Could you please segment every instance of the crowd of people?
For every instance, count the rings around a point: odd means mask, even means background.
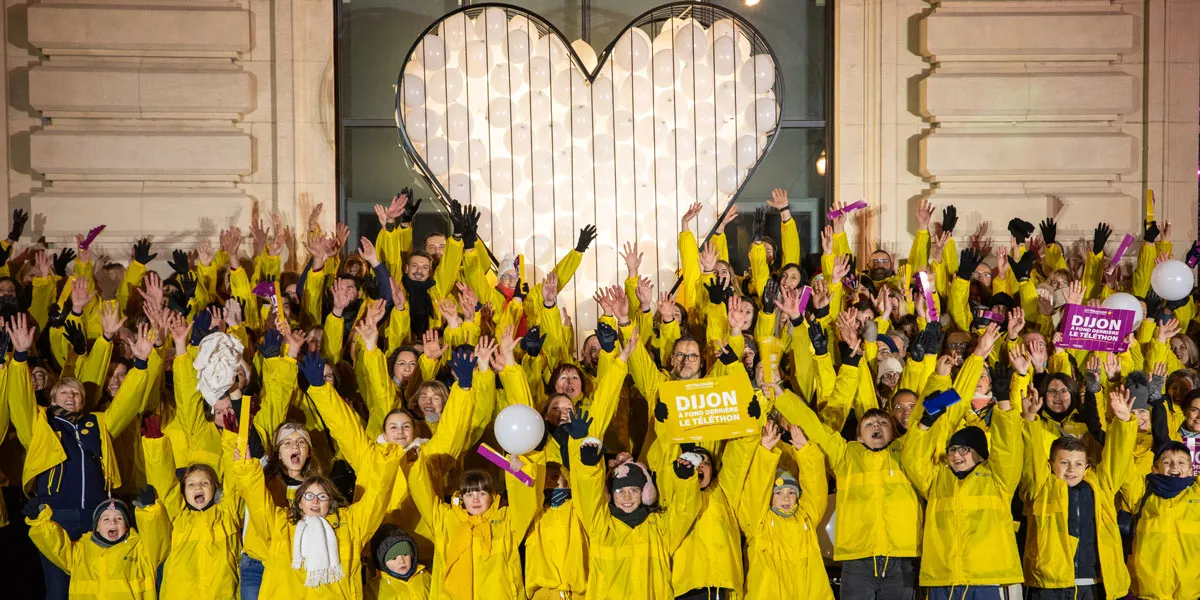
[[[1011,243],[993,248],[975,237],[958,250],[956,208],[920,204],[912,249],[904,263],[884,250],[853,257],[840,205],[821,234],[821,253],[805,254],[783,190],[745,219],[749,270],[736,272],[722,226],[702,244],[691,229],[699,204],[682,217],[677,287],[655,290],[633,245],[620,252],[626,269],[594,294],[602,315],[594,331],[578,330],[556,300],[597,236],[589,226],[556,265],[525,265],[513,255],[494,262],[477,233],[478,210],[450,203],[450,228],[413,240],[419,201],[407,190],[377,209],[381,232],[347,247],[348,229],[321,230],[318,207],[301,236],[302,252],[286,252],[291,233],[279,218],[221,232],[218,248],[203,242],[191,253],[137,241],[127,262],[97,255],[88,236],[56,254],[38,245],[17,249],[28,215],[18,210],[0,252],[1,433],[6,490],[0,525],[21,532],[39,552],[46,599],[184,598],[577,599],[875,598],[1194,599],[1200,597],[1200,367],[1193,297],[1165,302],[1149,288],[1155,264],[1173,256],[1168,224],[1147,223],[1135,259],[1112,262],[1109,226],[1100,224],[1090,240],[1061,240],[1055,222],[1010,221]],[[720,375],[745,378],[755,393],[745,412],[758,432],[733,439],[676,444],[664,429],[678,407],[659,398],[663,383]],[[1139,297],[1144,312],[1118,353],[1065,348],[1058,332],[1065,306],[1094,305],[1118,291]],[[500,468],[475,451],[482,442],[498,448],[493,421],[515,404],[533,407],[545,421],[535,448]],[[169,250],[168,274],[147,268]],[[832,557],[822,556],[820,537],[832,531]]]

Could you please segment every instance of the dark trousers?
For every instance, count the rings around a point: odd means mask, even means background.
[[[240,592],[241,600],[257,600],[259,595],[264,569],[263,563],[244,553],[241,556],[239,569],[240,583]]]
[[[685,593],[676,597],[676,600],[729,600],[731,591],[724,588],[708,587],[710,588],[704,588],[692,589]]]
[[[915,597],[917,585],[917,573],[914,558],[884,557],[870,557],[842,562],[841,579],[841,600],[911,600]]]
[[[77,540],[91,529],[91,514],[79,509],[53,509],[51,520],[62,527],[71,540]],[[41,558],[45,588],[45,600],[67,600],[68,596],[70,581],[69,575],[56,566],[42,554]]]
[[[932,587],[927,589],[928,600],[1001,600],[1000,586],[990,585],[992,586],[956,586]]]
[[[1102,583],[1094,585],[1065,588],[1046,589],[1040,588],[1026,588],[1025,600],[1104,600],[1106,596]]]

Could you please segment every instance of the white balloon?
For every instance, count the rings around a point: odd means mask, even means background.
[[[511,123],[511,110],[510,101],[505,97],[494,97],[489,104],[489,113],[488,120],[491,127],[504,129],[510,127]]]
[[[675,113],[676,102],[675,99],[675,91],[670,89],[656,95],[654,106],[654,114],[657,119],[669,119],[673,124]]]
[[[1152,273],[1151,280],[1152,289],[1163,299],[1169,301],[1179,300],[1188,296],[1195,286],[1195,276],[1191,268],[1181,261],[1173,259],[1157,264]]]
[[[614,112],[613,117],[614,136],[618,143],[623,145],[632,141],[634,130],[635,119],[633,113],[627,110],[619,110]]]
[[[1135,313],[1134,320],[1135,327],[1144,319],[1144,311],[1138,299],[1130,294],[1126,293],[1117,293],[1111,295],[1103,301],[1102,306],[1106,308],[1132,311]]]
[[[653,86],[647,77],[636,75],[626,79],[621,86],[618,98],[621,103],[631,104],[636,114],[649,114],[653,106]]]
[[[494,432],[497,441],[502,448],[511,455],[519,455],[527,453],[537,447],[541,442],[544,435],[544,422],[540,414],[530,406],[522,404],[512,404],[501,410],[495,419]]]
[[[486,76],[488,56],[487,47],[483,41],[470,41],[466,47],[465,61],[468,77],[475,78],[481,78]]]
[[[515,158],[522,158],[527,157],[531,154],[532,144],[532,133],[530,127],[526,124],[514,124],[505,132],[505,145],[508,147]]]
[[[556,103],[562,105],[578,104],[586,99],[590,99],[591,92],[583,75],[572,66],[555,73],[552,83],[552,94]]]
[[[541,123],[549,120],[551,116],[552,102],[549,95],[542,90],[532,91],[529,97],[531,115],[535,122]]]
[[[462,173],[457,173],[450,176],[447,185],[447,190],[452,198],[462,203],[470,202],[471,198],[471,179],[469,175]]]
[[[711,66],[704,64],[689,64],[684,67],[676,81],[677,88],[688,98],[701,100],[712,96],[714,89],[714,75]]]
[[[443,40],[437,35],[429,34],[422,40],[420,55],[425,68],[430,71],[440,69],[445,65],[445,46]]]
[[[460,13],[445,20],[441,27],[441,36],[444,40],[446,47],[452,49],[461,49],[466,42],[466,33],[468,25],[468,20],[464,14]]]
[[[485,34],[489,45],[501,44],[505,42],[508,31],[508,20],[504,10],[496,7],[485,9],[483,16],[483,20],[485,25]]]
[[[587,42],[581,39],[577,39],[571,43],[571,47],[577,54],[584,67],[588,72],[592,72],[596,67],[598,60],[595,49]]]
[[[465,81],[460,71],[456,68],[443,70],[432,74],[425,82],[426,94],[429,99],[440,104],[450,103],[458,101],[464,92]]]
[[[768,91],[774,86],[775,76],[774,63],[769,55],[761,54],[749,58],[742,65],[738,76],[740,87],[758,93]]]
[[[435,138],[430,140],[425,151],[426,164],[434,175],[439,176],[445,175],[448,171],[449,167],[449,145],[446,139],[442,138]]]
[[[716,184],[711,170],[707,168],[698,168],[695,166],[689,166],[683,171],[682,181],[683,187],[686,191],[688,195],[701,202],[711,199],[716,192]]]
[[[488,80],[491,94],[494,96],[507,96],[511,94],[513,82],[520,79],[519,73],[514,73],[509,64],[501,64],[492,68]]]
[[[424,109],[409,110],[405,115],[404,120],[404,128],[410,140],[424,142],[427,136],[427,123]]]
[[[424,82],[419,76],[411,74],[405,74],[402,80],[402,98],[406,106],[421,106],[425,103],[426,94]]]
[[[757,136],[749,135],[744,135],[738,138],[736,145],[737,163],[739,168],[747,169],[754,165],[758,158],[759,150],[764,145],[759,143]]]
[[[550,63],[547,57],[536,56],[530,59],[528,67],[529,79],[531,87],[535,89],[543,89],[549,85],[550,81]]]
[[[718,190],[726,194],[731,194],[737,191],[739,181],[738,170],[732,166],[725,166],[720,169],[717,174],[717,178]]]
[[[553,171],[553,156],[549,151],[536,149],[531,153],[530,164],[535,177],[539,186],[551,178]]]
[[[474,139],[468,143],[469,157],[470,163],[473,168],[480,169],[488,160],[488,148],[482,140]]]
[[[490,186],[492,190],[498,193],[505,194],[509,193],[513,190],[514,178],[513,180],[515,166],[510,158],[494,158],[485,165],[481,170],[490,175]],[[493,147],[493,154],[496,154],[497,148]]]
[[[666,157],[655,161],[654,183],[657,193],[662,194],[669,194],[675,191],[677,185],[676,176],[676,165],[674,157]]]
[[[716,74],[723,76],[731,75],[734,71],[737,63],[735,54],[736,50],[733,38],[729,35],[718,38],[713,44],[713,63]]]
[[[745,109],[743,116],[745,120],[743,124],[739,124],[739,130],[754,131],[761,133],[772,131],[775,127],[778,116],[778,104],[772,99],[763,98],[757,100]]]
[[[584,109],[577,109],[572,111],[571,133],[573,137],[577,139],[584,138],[591,138],[593,134],[592,125],[592,117],[590,109],[582,108]]]
[[[612,52],[612,58],[618,66],[627,71],[639,71],[646,68],[650,60],[651,46],[651,41],[648,35],[639,28],[635,27],[628,30],[618,41],[615,45]]]
[[[470,116],[466,106],[456,103],[447,107],[446,114],[446,124],[447,136],[451,142],[461,142],[466,141],[469,135],[469,130]]]
[[[653,57],[653,65],[652,72],[653,82],[656,87],[672,87],[683,67],[677,63],[671,50],[667,49],[656,52]]]
[[[682,26],[675,34],[674,41],[674,52],[679,59],[687,63],[694,63],[703,60],[708,52],[708,40],[702,28],[693,21]]]
[[[598,165],[606,165],[614,161],[616,150],[616,143],[612,136],[606,133],[600,133],[594,137],[592,145],[592,153],[594,161]]]
[[[509,30],[507,43],[505,45],[506,52],[510,61],[515,64],[523,64],[529,60],[530,54],[531,39],[529,33],[523,30]]]
[[[605,116],[613,112],[614,92],[614,87],[612,81],[608,77],[600,76],[592,83],[591,88],[592,95],[591,100],[593,110],[597,116]]]

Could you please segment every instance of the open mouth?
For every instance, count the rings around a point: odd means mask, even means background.
[[[875,440],[882,440],[884,436],[883,436],[882,432],[878,431],[876,431],[871,433],[871,438]]]
[[[104,537],[111,541],[115,541],[119,536],[117,528],[109,528],[104,531]]]
[[[299,467],[300,463],[300,458],[298,452],[294,452],[287,455],[287,461],[293,466]]]
[[[196,493],[192,499],[194,504],[198,506],[204,506],[207,500],[206,494],[200,493]]]

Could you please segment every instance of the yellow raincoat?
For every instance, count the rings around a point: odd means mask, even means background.
[[[149,507],[135,509],[138,529],[130,528],[126,539],[108,548],[100,547],[88,533],[74,542],[59,525],[51,520],[53,510],[44,506],[36,519],[28,519],[30,539],[46,557],[70,576],[69,597],[73,600],[122,600],[127,599],[154,600],[156,596],[155,582],[157,569],[166,557],[170,547],[170,525],[163,506],[157,502]]]
[[[418,564],[413,575],[406,581],[393,577],[386,573],[380,573],[378,577],[371,579],[367,585],[367,598],[374,598],[378,600],[428,600],[429,596],[431,580],[430,572],[422,565]]]
[[[1139,598],[1157,600],[1200,598],[1200,523],[1200,485],[1195,484],[1172,499],[1165,499],[1146,492],[1146,480],[1143,476],[1135,485],[1134,496],[1145,499],[1141,504],[1132,553],[1127,562],[1132,576],[1132,592]]]
[[[745,596],[749,600],[788,598],[802,598],[816,600],[832,600],[833,596],[815,532],[827,508],[828,494],[824,457],[814,444],[807,444],[794,454],[799,470],[797,479],[801,489],[796,510],[791,516],[783,516],[772,510],[772,497],[776,481],[776,470],[782,453],[781,449],[767,450],[760,445],[756,448],[746,485],[746,491],[738,509],[738,517],[748,539],[746,555],[749,566]]]
[[[698,483],[694,478],[680,482],[672,473],[664,473],[658,482],[660,488],[669,485],[677,486],[673,501],[664,512],[652,513],[637,528],[631,528],[613,515],[605,493],[606,483],[603,465],[586,466],[579,460],[580,441],[571,440],[570,457],[573,494],[588,537],[589,567],[587,594],[588,600],[628,600],[635,598],[666,600],[674,597],[671,572],[671,555],[677,549],[698,515],[700,507]]]
[[[1026,422],[1023,435],[1026,454],[1021,486],[1029,525],[1023,559],[1026,585],[1047,589],[1075,587],[1075,571],[1074,560],[1078,539],[1068,533],[1068,484],[1053,475],[1043,439],[1048,434],[1039,422]],[[1129,574],[1123,559],[1123,551],[1114,498],[1129,469],[1137,432],[1137,420],[1126,422],[1116,420],[1110,424],[1100,464],[1084,473],[1084,481],[1092,488],[1095,502],[1096,535],[1102,582],[1108,599],[1123,598],[1129,591]]]
[[[334,530],[343,577],[339,581],[314,588],[305,587],[305,570],[292,568],[292,552],[297,524],[289,519],[286,510],[276,505],[264,482],[262,468],[257,460],[236,461],[234,465],[234,474],[250,515],[251,526],[261,533],[268,545],[264,562],[264,573],[259,597],[263,600],[332,599],[361,598],[363,594],[361,572],[363,551],[380,525],[391,488],[389,484],[400,459],[398,452],[389,462],[387,468],[379,474],[380,478],[368,484],[363,498],[347,507],[339,507],[325,517]]]
[[[920,585],[925,587],[1003,585],[1020,583],[1023,577],[1012,524],[1011,499],[1019,483],[1022,464],[1021,422],[1019,414],[1013,410],[994,410],[989,434],[990,458],[960,480],[942,460],[949,437],[959,426],[969,402],[961,401],[949,409],[930,430],[914,428],[907,433],[902,457],[903,465],[918,492],[927,502],[922,543]]]

